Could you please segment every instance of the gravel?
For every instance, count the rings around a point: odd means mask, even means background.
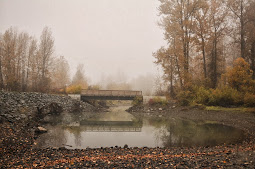
[[[146,148],[128,147],[127,144],[124,148],[118,147],[104,147],[96,149],[73,149],[59,148],[35,149],[33,148],[35,136],[31,124],[34,120],[30,118],[40,110],[45,111],[53,105],[58,105],[62,110],[61,114],[79,112],[89,116],[98,110],[89,104],[74,100],[66,96],[51,95],[47,94],[33,93],[0,92],[0,168],[255,168],[255,155],[254,132],[255,116],[251,113],[244,113],[209,111],[197,109],[183,108],[160,108],[148,108],[130,109],[131,113],[137,116],[147,116],[157,117],[160,115],[167,118],[186,118],[194,120],[214,120],[229,125],[245,129],[252,135],[252,139],[246,140],[241,143],[234,145],[224,145],[212,147],[193,147],[187,148],[183,147],[161,148]]]
[[[52,104],[56,105],[61,108],[61,112],[66,113],[75,113],[79,112],[88,117],[89,115],[90,117],[93,112],[97,112],[97,108],[87,103],[70,98],[72,97],[49,94],[30,92],[10,92],[0,91],[0,122],[4,120],[8,121],[13,122],[17,120],[22,120],[26,119],[31,118],[40,110],[47,109]]]

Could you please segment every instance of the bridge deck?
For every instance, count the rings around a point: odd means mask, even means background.
[[[136,97],[142,97],[142,91],[138,91],[124,90],[82,90],[81,93],[81,100],[88,100],[92,99],[99,100],[132,100]]]

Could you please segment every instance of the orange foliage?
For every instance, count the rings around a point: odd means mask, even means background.
[[[80,94],[82,89],[83,89],[81,85],[70,85],[72,86],[68,86],[66,90],[67,93],[70,94]]]
[[[228,84],[239,91],[249,91],[253,90],[250,88],[253,86],[254,82],[254,80],[252,80],[252,75],[253,71],[250,69],[250,65],[242,58],[237,58],[234,63],[234,64],[233,68],[228,69],[227,73],[226,71],[226,76]]]

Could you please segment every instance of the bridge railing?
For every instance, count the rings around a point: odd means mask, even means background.
[[[133,97],[138,96],[142,96],[142,91],[138,91],[124,90],[82,90],[81,93],[81,95],[88,96],[135,96]]]

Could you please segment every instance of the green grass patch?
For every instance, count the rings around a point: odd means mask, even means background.
[[[255,112],[255,108],[239,107],[230,108],[217,106],[206,106],[206,110],[213,111],[229,111],[234,112],[232,111],[239,112]]]

